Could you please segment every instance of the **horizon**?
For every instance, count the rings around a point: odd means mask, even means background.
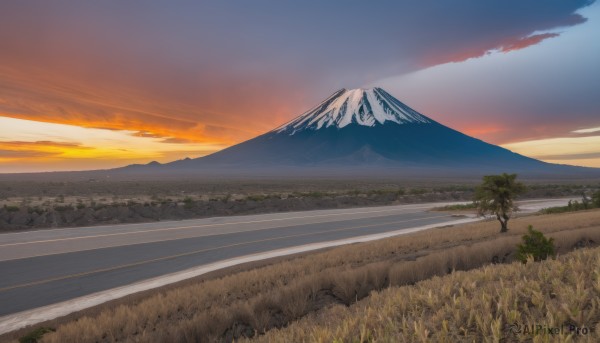
[[[311,1],[303,5],[262,1],[251,7],[238,3],[183,3],[179,6],[153,1],[143,7],[119,2],[86,3],[31,3],[25,2],[0,4],[0,32],[17,34],[0,34],[0,88],[0,173],[93,170],[202,157],[263,134],[293,120],[337,90],[380,87],[421,114],[465,134],[545,162],[600,168],[600,71],[595,65],[600,56],[600,48],[592,39],[600,30],[600,5],[594,1],[551,2],[541,5],[535,2],[514,2],[406,4],[382,3],[376,5],[352,2],[343,7]],[[374,15],[364,18],[367,7]]]

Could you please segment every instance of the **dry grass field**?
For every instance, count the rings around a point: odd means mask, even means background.
[[[273,330],[252,341],[263,342],[507,342],[600,342],[600,248],[591,248],[569,253],[554,260],[524,264],[517,262],[506,265],[493,265],[466,272],[455,272],[442,277],[434,277],[411,286],[393,287],[374,293],[351,307],[335,306],[307,317],[281,330]]]
[[[351,315],[356,303],[373,292],[391,288],[372,299],[379,299],[396,287],[414,284],[422,280],[451,273],[449,277],[458,282],[462,274],[455,271],[474,269],[492,263],[499,264],[512,262],[516,245],[529,224],[555,239],[558,253],[563,254],[579,247],[597,244],[600,240],[600,209],[573,213],[520,217],[510,222],[508,233],[500,234],[497,221],[489,221],[429,230],[389,239],[341,247],[279,262],[219,278],[156,291],[143,298],[98,312],[83,312],[67,321],[56,320],[39,326],[51,326],[57,331],[44,335],[42,342],[182,342],[225,341],[268,334],[265,338],[286,341],[286,337],[299,337],[300,326],[292,325],[288,331],[273,331],[306,317],[299,325],[309,325],[320,313],[339,313],[339,325],[352,322]],[[475,318],[468,312],[460,311],[460,317],[453,323],[460,326],[449,328],[450,322],[430,323],[427,310],[422,308],[423,319],[413,324],[414,334],[430,335],[448,325],[448,338],[450,342],[461,326],[469,330],[479,330],[472,320],[486,320],[480,325],[487,325],[489,318]],[[359,341],[360,333],[350,328],[338,331],[336,322],[331,322],[332,326],[307,332],[303,339],[309,341],[321,337],[329,342],[343,333],[347,334],[342,341]],[[419,316],[419,310],[411,306],[411,313],[406,313],[406,321],[401,321],[402,313],[390,318],[394,323],[381,323],[391,336],[380,336],[382,341],[393,340],[399,328]],[[432,289],[432,301],[441,301],[455,286],[451,283],[442,295],[439,288]],[[498,303],[511,308],[501,311],[516,311],[513,316],[528,318],[526,312],[516,304]],[[470,294],[470,298],[480,297],[482,301],[494,302],[491,293]],[[473,338],[487,336],[492,327],[486,327],[484,331],[473,333]],[[372,336],[381,332],[366,328],[364,333]],[[517,270],[518,266],[513,264],[500,270]],[[10,336],[16,339],[32,327]],[[506,288],[512,287],[512,281],[502,285]],[[443,315],[450,315],[454,309],[449,309]],[[493,275],[487,268],[483,275]],[[371,310],[370,315],[377,316],[377,311]],[[479,289],[476,284],[470,290]],[[501,286],[497,291],[504,292]]]

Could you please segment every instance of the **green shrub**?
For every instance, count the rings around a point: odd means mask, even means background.
[[[18,212],[20,208],[19,206],[13,205],[4,205],[5,210],[9,212]]]
[[[531,256],[536,261],[546,260],[549,257],[554,257],[555,255],[554,239],[545,237],[542,232],[533,229],[533,226],[529,225],[528,229],[528,233],[522,236],[522,244],[517,245],[517,253],[516,258],[524,263],[527,262],[528,257]]]
[[[63,212],[72,210],[74,209],[73,206],[69,205],[57,205],[59,206],[54,206],[54,210],[59,212]]]
[[[409,193],[412,195],[422,195],[426,193],[427,193],[427,191],[426,189],[414,188],[415,189],[411,189]]]
[[[599,190],[594,193],[593,192],[592,199],[592,205],[595,207],[600,207],[600,190]]]
[[[190,196],[183,198],[184,208],[189,209],[193,208],[195,202],[194,201]]]
[[[433,210],[449,211],[456,210],[468,210],[475,209],[477,208],[477,204],[475,202],[471,202],[471,203],[464,204],[460,204],[448,205],[440,207],[434,207]]]
[[[36,207],[29,207],[28,209],[28,213],[30,214],[35,213],[39,215],[43,214],[45,212],[44,209],[38,206],[34,206]]]
[[[560,213],[573,212],[573,211],[572,207],[566,206],[557,206],[559,207],[555,207],[543,208],[541,211],[540,209],[540,213],[545,214],[556,214]]]
[[[569,201],[567,206],[562,206],[546,208],[542,209],[540,212],[544,214],[554,214],[559,213],[572,212],[600,207],[600,191],[596,191],[592,196],[591,201],[584,196],[581,202],[577,201]]]
[[[317,198],[321,198],[327,196],[328,194],[324,192],[316,191],[313,191],[309,192],[302,194],[307,197]]]
[[[263,195],[257,194],[259,195],[249,195],[247,196],[247,200],[252,201],[262,201],[266,199],[267,199],[267,197]]]
[[[22,343],[37,343],[39,339],[41,339],[43,335],[49,332],[53,332],[56,330],[55,329],[47,327],[40,327],[30,332],[26,335],[20,338],[19,337],[19,342]]]

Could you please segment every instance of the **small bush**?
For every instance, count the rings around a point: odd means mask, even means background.
[[[10,205],[4,205],[5,210],[9,212],[18,212],[20,208],[18,207],[20,206]]]
[[[542,214],[556,214],[569,212],[573,212],[572,208],[568,206],[556,206],[558,207],[553,207],[545,208],[541,209],[540,212]]]
[[[184,208],[189,209],[193,208],[195,203],[193,199],[190,197],[185,197],[183,200],[184,204]]]
[[[19,342],[22,343],[36,343],[41,339],[44,334],[55,331],[55,329],[47,327],[40,327],[30,332],[26,335],[20,338],[19,337]]]
[[[474,202],[470,202],[472,203],[462,204],[448,205],[440,207],[436,207],[432,209],[434,210],[444,211],[461,210],[467,210],[476,209],[478,205]]]
[[[600,190],[597,190],[592,196],[592,205],[595,207],[600,208]]]
[[[316,191],[313,191],[309,192],[302,194],[307,197],[315,198],[319,198],[326,197],[328,194],[324,192]]]
[[[533,229],[533,226],[529,225],[528,229],[528,233],[522,236],[523,243],[517,246],[517,254],[516,258],[525,264],[529,256],[533,257],[534,261],[539,261],[547,259],[549,257],[554,257],[555,255],[554,239],[545,237],[542,232]]]
[[[268,198],[264,195],[257,194],[259,195],[251,195],[247,196],[247,200],[252,201],[263,201]]]
[[[54,210],[59,212],[63,212],[72,210],[74,209],[73,206],[69,205],[57,205],[59,206],[54,206]]]
[[[414,188],[416,189],[411,189],[410,192],[411,195],[422,195],[428,192],[427,191],[426,189]]]

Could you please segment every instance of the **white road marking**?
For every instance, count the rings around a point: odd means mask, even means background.
[[[361,214],[380,213],[398,211],[404,211],[410,209],[387,209],[385,210],[369,211],[328,214],[279,218],[261,220],[240,222],[220,223],[207,224],[188,226],[173,227],[154,229],[141,230],[128,232],[110,233],[98,235],[60,238],[44,240],[23,242],[0,244],[0,247],[30,244],[35,244],[51,242],[95,238],[128,235],[168,231],[189,229],[232,225],[249,224],[271,222],[299,219],[336,216]],[[255,230],[245,230],[237,232],[250,232]],[[409,212],[402,214],[420,213],[418,212]],[[417,208],[409,208],[412,209],[419,209]]]
[[[434,216],[409,219],[383,223],[379,223],[338,228],[313,232],[306,232],[283,236],[279,236],[249,241],[241,242],[220,246],[200,249],[198,250],[184,252],[172,255],[163,256],[145,260],[93,270],[81,272],[74,274],[58,276],[52,278],[33,281],[22,284],[14,285],[0,288],[0,293],[11,289],[27,287],[40,284],[83,276],[132,267],[155,262],[173,259],[205,252],[218,250],[228,248],[256,243],[279,240],[289,238],[311,236],[329,233],[376,227],[381,226],[392,225],[430,219],[452,217],[448,215],[438,215]]]
[[[138,292],[152,289],[198,276],[213,271],[244,263],[320,249],[354,243],[370,241],[420,231],[445,225],[453,225],[477,221],[474,217],[443,223],[432,224],[419,227],[387,232],[379,234],[361,236],[328,242],[316,243],[244,256],[192,268],[182,271],[120,287],[109,290],[99,292],[59,303],[0,317],[0,334],[16,330],[20,328],[56,318]]]

